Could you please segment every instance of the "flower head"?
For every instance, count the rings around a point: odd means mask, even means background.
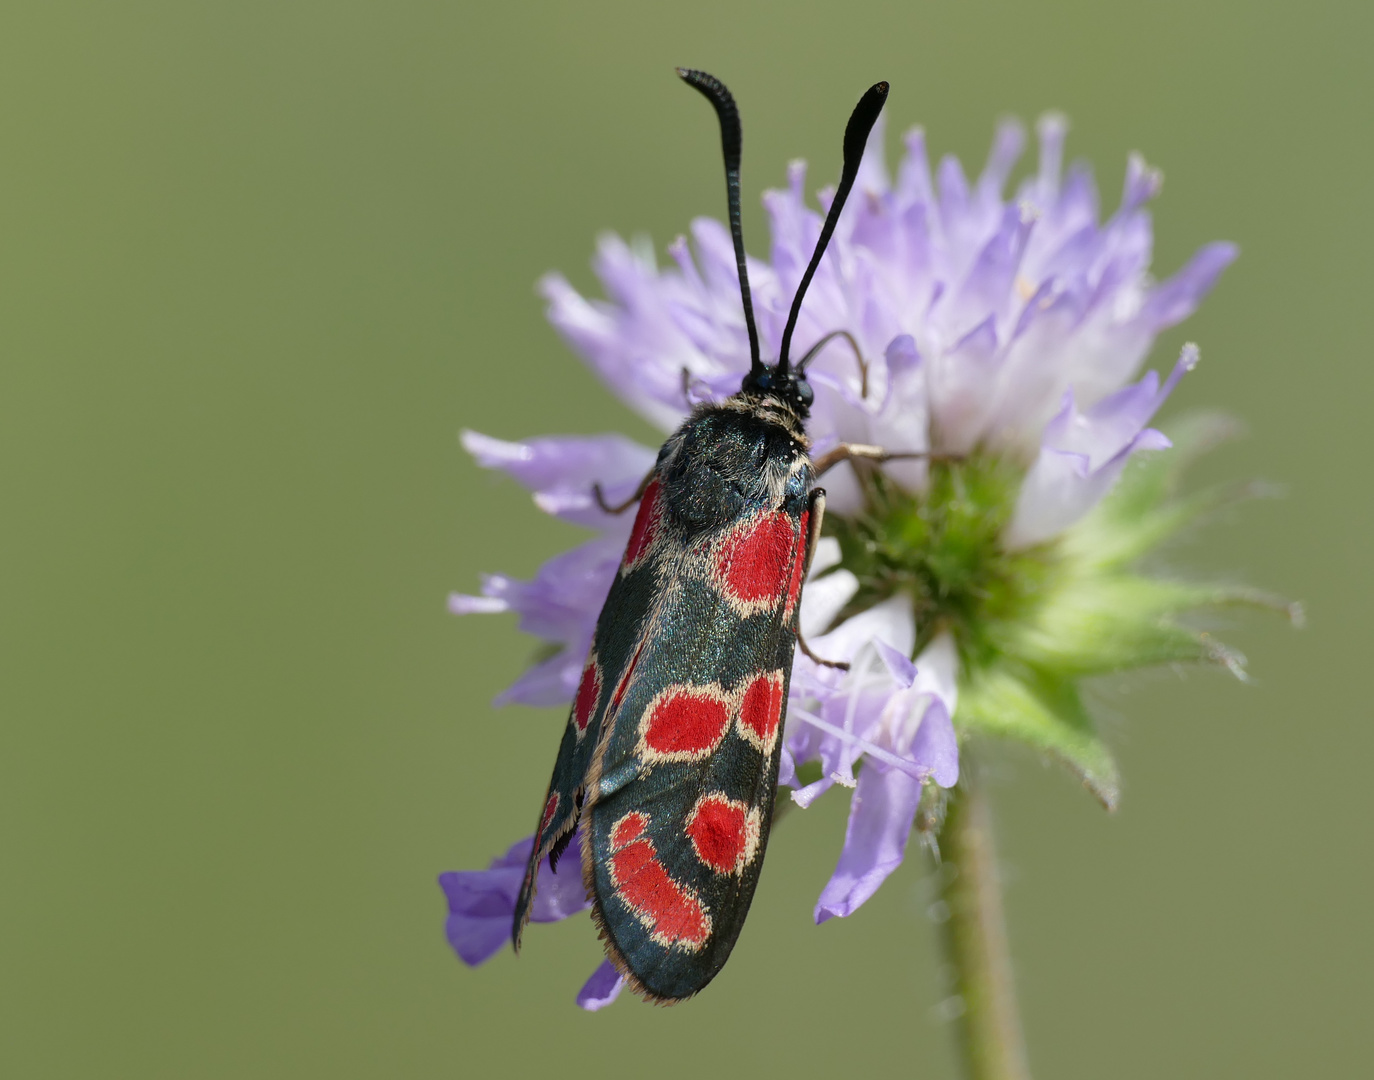
[[[837,786],[853,791],[844,848],[814,910],[817,922],[854,912],[901,862],[923,791],[958,779],[958,741],[980,734],[1013,735],[1066,762],[1109,807],[1116,799],[1115,770],[1079,698],[1078,679],[1143,664],[1195,658],[1237,665],[1235,656],[1177,621],[1177,614],[1203,604],[1256,598],[1250,593],[1157,581],[1129,569],[1134,559],[1204,506],[1169,502],[1174,468],[1146,454],[1172,445],[1149,422],[1198,357],[1190,345],[1164,381],[1140,370],[1157,334],[1188,316],[1237,252],[1230,244],[1209,244],[1162,284],[1149,277],[1152,231],[1146,204],[1160,189],[1160,175],[1132,156],[1120,206],[1102,223],[1093,178],[1084,166],[1061,169],[1065,123],[1053,115],[1039,123],[1039,165],[1009,200],[1004,193],[1025,137],[1014,122],[999,127],[984,171],[972,182],[952,157],[931,174],[922,131],[909,132],[895,179],[889,177],[877,128],[851,199],[804,303],[794,339],[802,350],[842,329],[820,349],[806,373],[816,393],[808,428],[816,458],[841,443],[862,443],[922,456],[840,466],[826,476],[828,527],[803,594],[799,623],[815,655],[850,664],[848,672],[796,655],[780,780],[801,808]],[[608,299],[585,300],[558,274],[541,282],[553,325],[622,401],[667,432],[679,425],[695,400],[738,392],[751,358],[730,234],[720,222],[699,218],[660,268],[647,248],[604,237],[594,262]],[[632,522],[599,509],[593,484],[613,503],[633,494],[656,452],[617,435],[503,441],[468,431],[463,444],[482,465],[503,470],[530,489],[540,510],[597,531],[594,539],[548,562],[530,582],[488,575],[478,596],[452,596],[454,613],[513,611],[524,629],[556,647],[499,699],[546,706],[570,701]],[[773,235],[769,259],[748,261],[763,354],[776,356],[790,302],[821,229],[821,214],[806,204],[804,164],[791,165],[786,188],[763,196]],[[444,875],[451,906],[450,938],[463,959],[478,963],[491,952],[486,912],[509,921],[518,846],[485,873]],[[612,973],[598,971],[580,999],[596,1007],[610,999]],[[1215,421],[1187,428],[1184,456],[1218,434]],[[579,908],[556,899],[535,919]]]

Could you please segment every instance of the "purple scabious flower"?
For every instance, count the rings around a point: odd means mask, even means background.
[[[1067,764],[1108,807],[1116,803],[1116,771],[1078,695],[1082,678],[1157,662],[1239,659],[1176,618],[1201,605],[1247,599],[1246,593],[1141,577],[1133,560],[1190,516],[1168,497],[1175,465],[1159,463],[1171,441],[1148,425],[1198,358],[1190,344],[1164,380],[1141,369],[1158,333],[1187,318],[1237,253],[1232,244],[1210,243],[1163,283],[1149,276],[1153,232],[1146,204],[1160,191],[1161,175],[1131,156],[1120,205],[1102,222],[1093,177],[1084,165],[1062,168],[1066,123],[1052,115],[1039,122],[1039,164],[1008,199],[1007,187],[1025,140],[1019,124],[1000,125],[982,173],[972,182],[951,156],[931,171],[922,130],[910,131],[894,179],[884,163],[882,126],[875,129],[851,199],[804,303],[794,339],[803,350],[837,329],[851,334],[865,365],[843,339],[822,348],[806,373],[817,394],[808,427],[817,457],[843,441],[930,454],[924,459],[841,465],[826,476],[827,528],[803,594],[800,625],[815,654],[851,664],[844,672],[796,655],[779,782],[802,809],[835,787],[851,791],[849,824],[834,872],[815,903],[815,921],[853,914],[902,861],[919,803],[957,782],[961,741],[984,736],[1014,737]],[[699,219],[668,248],[669,264],[613,235],[601,239],[594,264],[608,299],[588,301],[556,273],[541,282],[551,322],[614,394],[667,434],[682,422],[694,401],[736,393],[751,360],[730,233],[718,220]],[[547,562],[530,582],[488,574],[477,596],[454,594],[449,607],[456,614],[515,612],[521,629],[556,647],[497,700],[557,706],[570,702],[632,522],[598,509],[593,484],[614,504],[633,494],[657,451],[616,434],[505,440],[465,431],[462,444],[483,466],[502,470],[532,491],[539,510],[595,531],[593,539]],[[815,244],[833,192],[820,192],[819,211],[806,203],[804,164],[791,165],[786,188],[764,194],[773,240],[768,259],[748,261],[763,355],[776,356],[792,297]],[[507,935],[526,839],[484,871],[444,875],[451,943],[466,963],[483,962]],[[586,906],[576,872],[550,877],[545,863],[534,919],[560,918]],[[615,973],[603,964],[578,997],[585,1008],[600,1008],[619,991]],[[1216,423],[1185,424],[1180,461],[1215,437]]]

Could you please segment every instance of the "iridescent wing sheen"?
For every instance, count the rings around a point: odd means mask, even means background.
[[[515,907],[512,939],[517,951],[531,910],[538,866],[546,856],[559,854],[576,824],[584,794],[584,779],[604,730],[606,713],[633,667],[635,655],[659,596],[660,565],[664,555],[663,487],[655,477],[644,490],[625,553],[597,623],[592,645],[561,741],[549,788],[541,810],[535,841]]]
[[[637,635],[632,658],[614,692],[587,775],[583,827],[583,872],[610,958],[640,994],[663,1003],[683,999],[704,987],[728,959],[753,897],[768,836],[781,751],[782,724],[796,638],[794,630],[808,539],[810,469],[792,476],[780,506],[755,506],[722,528],[689,538],[664,517],[657,599]]]

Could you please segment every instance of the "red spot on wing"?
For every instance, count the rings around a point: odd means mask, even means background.
[[[614,849],[623,848],[640,836],[647,827],[649,820],[648,816],[642,812],[632,811],[621,818],[612,828],[610,836],[611,844]]]
[[[540,830],[541,837],[548,829],[556,814],[560,800],[559,794],[555,792],[551,792],[548,797],[542,816]]]
[[[781,720],[783,705],[783,683],[782,672],[777,671],[755,677],[747,686],[743,695],[740,711],[740,734],[754,746],[766,753],[771,753]]]
[[[810,510],[805,510],[802,514],[799,522],[798,541],[794,549],[791,576],[788,588],[784,617],[784,622],[790,622],[800,595],[805,567],[807,545],[809,529],[809,518]]]
[[[656,540],[660,531],[659,505],[661,500],[661,485],[658,479],[654,479],[645,490],[640,502],[623,561],[623,567],[628,570],[636,565]]]
[[[742,802],[730,799],[719,791],[700,798],[689,816],[686,829],[698,859],[717,873],[726,874],[739,872],[752,860],[758,848],[760,816],[758,810]]]
[[[571,719],[576,727],[579,739],[586,730],[594,713],[601,694],[602,680],[599,666],[594,655],[588,662],[584,670],[574,702]]]
[[[794,553],[797,546],[796,522],[784,512],[778,511],[759,515],[728,536],[721,545],[717,558],[718,585],[729,599],[748,606],[770,607],[783,599],[789,579],[793,572]]]
[[[631,814],[617,824],[612,837],[612,853],[608,861],[608,872],[618,898],[628,906],[647,929],[655,942],[665,947],[678,946],[694,952],[705,944],[711,934],[711,922],[703,904],[692,892],[673,880],[659,860],[652,840],[635,833],[636,838],[623,846],[616,845],[614,833],[632,817],[648,818],[641,814]]]
[[[649,760],[666,756],[678,760],[687,760],[705,755],[716,748],[724,735],[730,720],[729,700],[718,690],[707,687],[667,687],[648,707],[642,729],[642,744]]]

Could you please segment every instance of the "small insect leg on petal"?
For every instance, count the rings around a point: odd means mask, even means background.
[[[602,486],[599,482],[595,482],[592,489],[594,497],[600,509],[607,514],[620,515],[640,501],[655,474],[652,469],[642,480],[634,493],[627,499],[621,503],[613,505],[607,503]]]
[[[794,633],[799,647],[802,653],[818,665],[829,667],[844,671],[850,670],[851,664],[846,661],[834,661],[823,658],[812,651],[799,629],[795,629]]]
[[[803,580],[809,574],[821,534],[826,504],[826,492],[824,488],[817,487],[810,492],[808,506],[808,535],[806,541],[806,552],[801,574]]]
[[[880,463],[892,460],[903,460],[922,459],[932,462],[949,462],[963,460],[963,455],[938,453],[927,451],[889,451],[876,445],[843,443],[834,447],[815,460],[816,475],[821,475],[836,465],[849,460],[864,460]]]
[[[816,488],[810,493],[808,507],[808,533],[805,552],[798,574],[797,588],[810,570],[820,535],[826,504],[826,494],[824,488]],[[802,634],[799,627],[794,625],[793,630],[798,646],[804,655],[817,664],[842,670],[849,670],[850,666],[847,662],[827,660],[813,653]]]
[[[829,333],[825,335],[811,347],[798,363],[798,371],[803,374],[808,363],[831,341],[838,337],[843,337],[851,346],[860,371],[861,385],[860,397],[866,399],[868,387],[868,366],[854,337],[849,331],[841,329]]]
[[[712,396],[710,388],[704,381],[694,377],[688,367],[684,365],[681,370],[681,389],[683,398],[688,409],[693,409],[699,404],[712,401]],[[698,391],[695,398],[693,394],[694,389]]]

